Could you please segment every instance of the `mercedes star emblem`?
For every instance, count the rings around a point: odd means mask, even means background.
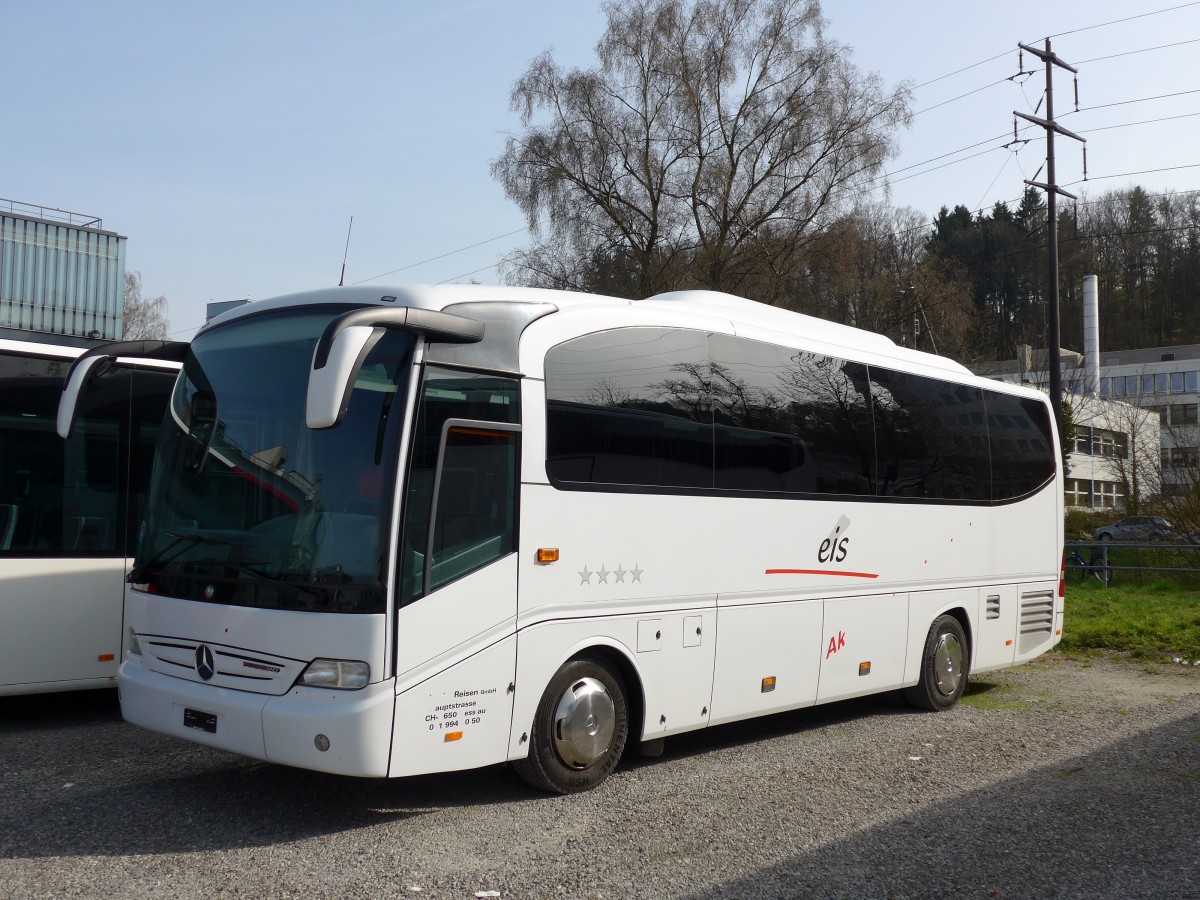
[[[215,673],[215,661],[211,650],[206,645],[202,644],[197,647],[195,658],[195,664],[196,670],[202,679],[206,681],[211,679]]]

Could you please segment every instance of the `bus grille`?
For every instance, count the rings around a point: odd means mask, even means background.
[[[1052,636],[1055,616],[1055,599],[1053,591],[1040,591],[1021,595],[1019,652],[1023,653],[1043,643]]]
[[[138,635],[148,667],[162,673],[194,681],[235,689],[282,696],[292,687],[305,665],[302,661],[216,643],[162,635]],[[208,679],[202,677],[198,668],[199,649],[202,644],[207,646],[211,654],[213,672]]]

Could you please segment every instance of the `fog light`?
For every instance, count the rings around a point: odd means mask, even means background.
[[[321,752],[324,752],[328,750],[330,746],[330,742],[327,736],[323,734],[317,734],[314,739],[314,744],[317,750]]]

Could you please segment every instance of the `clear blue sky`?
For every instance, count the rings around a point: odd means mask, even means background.
[[[203,321],[205,302],[274,295],[337,283],[349,219],[355,217],[345,280],[352,283],[486,241],[480,246],[390,275],[377,283],[475,278],[494,283],[499,255],[527,238],[520,233],[489,241],[526,224],[488,173],[518,119],[507,109],[510,86],[534,56],[549,47],[565,65],[589,66],[604,22],[597,3],[573,0],[450,0],[422,4],[380,0],[336,4],[309,2],[99,3],[0,1],[4,103],[0,118],[0,197],[100,216],[106,228],[128,236],[127,267],[141,272],[146,292],[168,296],[172,329],[185,338]],[[1176,92],[1198,93],[1086,111],[1061,120],[1074,131],[1200,112],[1200,4],[1066,35],[1077,29],[1181,5],[1177,0],[1084,0],[980,2],[825,0],[829,36],[852,47],[858,66],[879,73],[889,86],[906,79],[917,86],[912,109],[920,111],[979,88],[986,89],[916,116],[893,162],[892,201],[931,216],[943,205],[983,206],[1017,197],[1044,157],[1044,141],[1031,143],[1017,156],[988,144],[931,165],[987,150],[977,158],[913,177],[927,160],[1012,131],[1012,110],[1032,111],[1045,85],[1041,69],[1021,87],[1001,80],[1016,71],[1016,44],[1055,35],[1054,50],[1070,63],[1178,42],[1194,43],[1080,65],[1080,105],[1091,107]],[[1200,163],[1200,115],[1171,121],[1088,133],[1088,169],[1093,177]],[[1078,184],[1091,195],[1135,183],[1156,190],[1200,187],[1199,167]],[[1058,179],[1062,185],[1082,177],[1079,151],[1060,137]],[[1056,75],[1056,115],[1074,108],[1070,74]],[[999,54],[1003,57],[927,85],[928,81]]]

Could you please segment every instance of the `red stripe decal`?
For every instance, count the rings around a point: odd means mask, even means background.
[[[780,569],[767,569],[764,573],[768,575],[787,574],[812,575],[820,575],[844,577],[851,577],[872,579],[879,578],[878,574],[858,572],[833,570]]]

